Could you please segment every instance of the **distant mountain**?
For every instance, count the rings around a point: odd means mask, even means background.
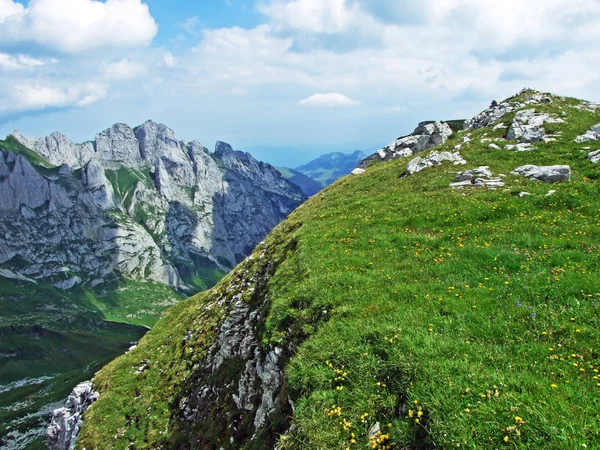
[[[346,154],[339,152],[335,152],[323,155],[304,165],[297,167],[296,170],[326,186],[332,183],[339,178],[350,173],[364,157],[368,155],[358,150],[351,154]]]
[[[325,186],[323,184],[296,170],[288,168],[282,167],[277,167],[277,168],[284,178],[288,179],[291,182],[299,187],[303,191],[305,195],[309,197],[315,194],[321,190]]]

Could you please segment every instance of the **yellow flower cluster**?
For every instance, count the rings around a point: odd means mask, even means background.
[[[327,416],[332,417],[336,417],[334,416],[340,417],[342,413],[342,411],[341,407],[334,405],[331,408],[326,410],[325,412]]]
[[[369,438],[370,449],[389,450],[393,449],[391,448],[389,434],[384,434],[379,431]]]

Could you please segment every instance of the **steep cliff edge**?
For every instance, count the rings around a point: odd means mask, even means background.
[[[101,396],[86,413],[78,448],[332,449],[345,448],[399,449],[406,448],[594,448],[600,445],[598,402],[600,263],[600,169],[598,165],[600,105],[528,90],[488,109],[442,143],[420,153],[369,166],[364,173],[343,178],[299,207],[243,262],[217,286],[173,307],[133,351],[107,365],[93,381]]]

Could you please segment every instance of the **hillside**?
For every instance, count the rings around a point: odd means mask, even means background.
[[[299,187],[308,198],[323,189],[324,185],[319,182],[296,170],[282,167],[278,167],[277,170],[281,173],[283,177],[287,179],[291,182]]]
[[[295,170],[302,173],[325,186],[329,185],[339,178],[350,173],[366,155],[360,151],[356,151],[351,154],[346,154],[339,152],[335,152],[322,155],[306,164],[299,166]]]
[[[373,162],[363,174],[345,177],[307,201],[286,219],[237,268],[213,288],[174,306],[132,351],[105,366],[93,379],[100,396],[87,412],[77,448],[322,449],[486,448],[575,449],[600,447],[600,363],[598,318],[600,295],[600,106],[574,99],[524,91],[466,122],[466,130],[450,135],[443,144],[385,162]]]

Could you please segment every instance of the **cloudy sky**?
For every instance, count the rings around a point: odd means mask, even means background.
[[[275,164],[295,166],[327,151],[373,150],[411,131],[420,120],[466,118],[485,108],[492,99],[502,99],[526,87],[600,101],[600,0],[591,0],[175,0],[0,0],[0,136],[18,129],[29,136],[42,136],[58,129],[76,141],[91,140],[97,132],[119,121],[135,126],[150,118],[171,126],[182,140],[198,139],[210,148],[220,139]]]

